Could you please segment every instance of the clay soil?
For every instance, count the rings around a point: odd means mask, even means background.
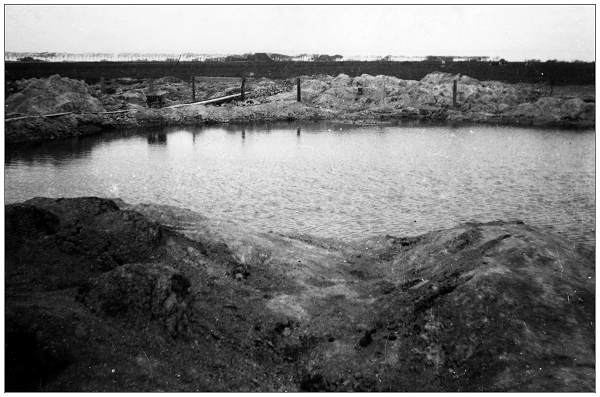
[[[351,243],[335,240],[258,231],[227,221],[212,219],[185,209],[147,204],[134,205],[100,198],[49,199],[40,198],[6,206],[6,336],[6,391],[593,391],[595,387],[595,282],[594,255],[545,231],[516,222],[471,223],[414,237],[378,236]]]

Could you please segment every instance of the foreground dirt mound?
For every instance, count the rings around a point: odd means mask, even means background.
[[[487,224],[471,224],[422,236],[417,240],[391,239],[370,248],[385,260],[379,266],[379,273],[388,283],[384,294],[372,303],[374,315],[361,334],[320,351],[305,381],[308,390],[343,390],[480,391],[594,390],[595,359],[594,354],[595,270],[592,262],[571,251],[571,246],[520,223],[495,222]]]
[[[6,268],[8,283],[24,283],[29,290],[62,288],[75,285],[91,276],[114,268],[125,263],[150,259],[159,254],[159,246],[161,239],[161,231],[158,225],[149,222],[139,214],[131,211],[121,211],[113,201],[95,198],[77,199],[55,199],[35,198],[24,203],[6,206],[6,243],[7,255]],[[27,274],[26,279],[20,276]]]
[[[22,114],[26,115],[35,114],[48,114],[62,112],[100,112],[104,110],[100,100],[92,96],[88,85],[82,81],[61,77],[57,74],[47,78],[31,79],[22,84],[22,90],[11,95],[6,100],[6,114]]]
[[[6,302],[7,380],[8,390],[83,391],[592,391],[595,384],[595,275],[593,253],[579,252],[574,244],[519,222],[472,223],[411,238],[383,236],[350,243],[328,239],[259,232],[228,221],[210,219],[188,210],[148,204],[134,205],[97,198],[39,199],[7,206]]]
[[[165,326],[171,335],[176,336],[186,332],[189,320],[187,311],[190,303],[190,282],[185,276],[168,265],[156,264],[133,264],[121,266],[104,274],[92,281],[91,285],[85,286],[81,298],[86,306],[92,310],[113,317],[120,317],[134,322],[138,325],[147,325],[149,321],[157,320]]]

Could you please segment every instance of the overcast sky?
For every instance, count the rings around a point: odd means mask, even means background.
[[[145,5],[139,6],[68,6],[42,6],[6,5],[5,10],[5,51],[54,52],[158,52],[176,53],[187,52],[212,53],[276,52],[291,55],[302,53],[320,53],[350,55],[476,55],[500,56],[510,60],[530,59],[595,60],[594,6],[563,6],[555,5],[519,6],[409,6],[405,5],[369,6],[348,5],[338,6],[251,6],[184,5],[174,6]]]

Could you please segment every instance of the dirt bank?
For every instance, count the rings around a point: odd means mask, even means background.
[[[519,222],[472,223],[411,238],[380,236],[354,243],[257,231],[230,222],[211,219],[185,209],[154,205],[133,205],[99,198],[39,199],[6,206],[6,377],[7,391],[326,391],[593,391],[595,387],[594,322],[595,279],[593,253],[577,251],[573,244]]]
[[[522,84],[508,84],[491,81],[479,81],[468,77],[443,73],[431,73],[419,81],[398,79],[394,77],[364,75],[352,78],[345,75],[331,76],[302,76],[302,103],[297,102],[294,82],[289,80],[249,79],[247,85],[248,94],[246,100],[217,106],[196,105],[176,108],[148,109],[145,103],[150,81],[124,78],[107,81],[102,89],[100,83],[89,87],[82,82],[56,76],[45,79],[33,79],[14,82],[10,87],[11,94],[7,99],[7,115],[11,116],[82,110],[88,113],[48,118],[30,118],[5,122],[7,143],[50,139],[94,133],[104,130],[150,126],[173,125],[197,125],[217,123],[240,123],[256,121],[315,120],[336,120],[355,123],[376,122],[381,123],[405,120],[423,120],[573,127],[591,127],[595,125],[595,98],[592,90],[585,86],[556,89],[544,85]],[[153,81],[153,89],[164,93],[166,106],[191,102],[191,83],[171,76]],[[240,80],[231,78],[199,78],[196,84],[196,100],[208,99],[239,92]],[[457,104],[453,105],[452,83],[458,81]],[[127,110],[128,112],[107,114],[101,112]],[[67,94],[70,86],[73,94]]]

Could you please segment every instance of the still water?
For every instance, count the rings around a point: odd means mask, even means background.
[[[532,225],[550,227],[573,241],[593,246],[595,208],[594,185],[595,131],[574,131],[484,126],[457,127],[437,126],[354,127],[332,124],[276,124],[239,127],[186,128],[122,133],[47,143],[33,147],[7,147],[5,165],[5,200],[10,203],[38,196],[60,197],[89,196],[119,197],[131,203],[152,202],[190,208],[211,217],[231,219],[266,231],[295,232],[331,237],[358,238],[380,234],[413,235],[471,220],[521,219]]]

